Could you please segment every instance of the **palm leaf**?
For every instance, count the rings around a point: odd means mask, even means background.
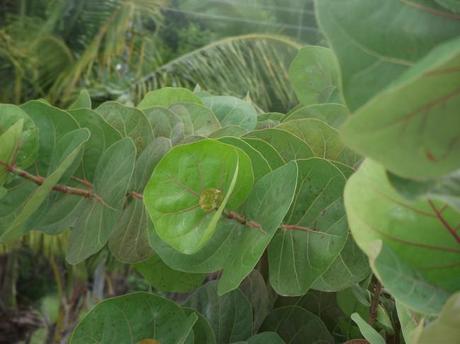
[[[267,111],[284,110],[289,108],[297,102],[288,79],[288,67],[301,45],[289,38],[282,36],[262,34],[251,34],[222,39],[179,57],[163,65],[139,80],[124,95],[137,103],[148,91],[166,86],[179,86],[192,88],[198,84],[204,90],[214,93],[227,94],[242,97],[248,95],[262,108]]]

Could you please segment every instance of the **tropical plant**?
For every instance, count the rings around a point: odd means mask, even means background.
[[[156,291],[131,293],[100,301],[77,323],[69,342],[75,344],[92,342],[113,343],[331,343],[338,342],[401,343],[456,343],[460,337],[459,220],[458,184],[460,123],[456,114],[459,104],[460,25],[455,2],[441,1],[434,3],[390,0],[384,6],[377,0],[339,1],[317,0],[317,18],[332,48],[309,46],[300,50],[288,72],[300,104],[288,113],[261,113],[250,101],[180,88],[163,88],[147,93],[134,108],[110,100],[93,109],[89,95],[83,91],[68,110],[59,109],[40,99],[20,105],[0,105],[0,242],[11,243],[32,230],[54,235],[70,229],[66,260],[74,266],[105,250],[121,262],[133,266]],[[397,17],[389,32],[380,29]]]

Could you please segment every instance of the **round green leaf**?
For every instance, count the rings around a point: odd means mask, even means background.
[[[107,299],[97,304],[79,323],[74,330],[70,339],[70,344],[86,344],[96,342],[102,344],[136,344],[145,339],[153,339],[161,343],[184,343],[186,339],[192,332],[192,328],[197,319],[195,314],[188,315],[173,302],[153,294],[140,292]]]
[[[148,92],[137,106],[140,109],[145,109],[158,106],[167,108],[174,104],[179,103],[188,103],[203,104],[202,100],[196,95],[191,91],[187,89],[178,87],[166,87],[164,88]]]
[[[354,238],[362,250],[371,258],[372,268],[381,279],[385,287],[405,304],[423,313],[437,313],[449,292],[457,291],[460,284],[460,247],[449,228],[456,228],[460,222],[460,214],[441,203],[423,200],[411,202],[401,197],[390,185],[383,167],[367,159],[360,168],[348,181],[345,190],[345,204],[350,227]]]
[[[314,104],[306,106],[302,106],[291,113],[282,121],[285,122],[298,119],[313,118],[319,119],[334,128],[339,128],[347,118],[349,114],[348,110],[345,106],[341,104],[331,103],[325,104]]]
[[[253,173],[250,159],[244,152],[237,148],[223,143],[211,140],[205,140],[194,143],[179,146],[171,150],[157,165],[145,190],[144,201],[154,224],[155,230],[159,237],[172,247],[183,253],[190,254],[198,251],[214,234],[218,220],[226,206],[234,209],[241,205],[251,191],[253,180]]]

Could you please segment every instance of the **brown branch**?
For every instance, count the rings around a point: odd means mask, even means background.
[[[128,193],[128,197],[130,197],[134,199],[143,200],[143,198],[144,198],[142,194],[137,192],[136,192],[133,191]]]
[[[317,231],[313,228],[301,226],[295,225],[286,224],[282,224],[280,227],[285,230],[303,231],[306,232],[315,232]]]
[[[430,206],[433,210],[436,216],[436,217],[448,231],[454,238],[456,242],[460,244],[460,237],[457,233],[456,229],[451,226],[443,216],[439,209],[437,209],[433,202],[431,200],[427,200]]]
[[[377,318],[377,313],[380,297],[382,290],[382,285],[378,279],[377,279],[374,275],[372,279],[373,281],[373,289],[370,308],[369,315],[369,323],[372,327],[375,323]]]
[[[8,164],[0,160],[0,164],[4,166],[7,171],[28,180],[33,182],[38,185],[42,185],[46,179],[44,177],[40,176],[33,175],[28,172],[16,167],[16,166]],[[99,197],[89,190],[81,189],[59,184],[53,186],[52,190],[63,193],[75,195],[87,198],[93,198],[93,197],[97,198]]]

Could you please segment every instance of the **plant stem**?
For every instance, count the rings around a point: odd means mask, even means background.
[[[382,290],[382,285],[378,279],[374,276],[373,277],[373,289],[370,308],[369,317],[369,323],[372,327],[375,323],[377,318],[377,311]]]

